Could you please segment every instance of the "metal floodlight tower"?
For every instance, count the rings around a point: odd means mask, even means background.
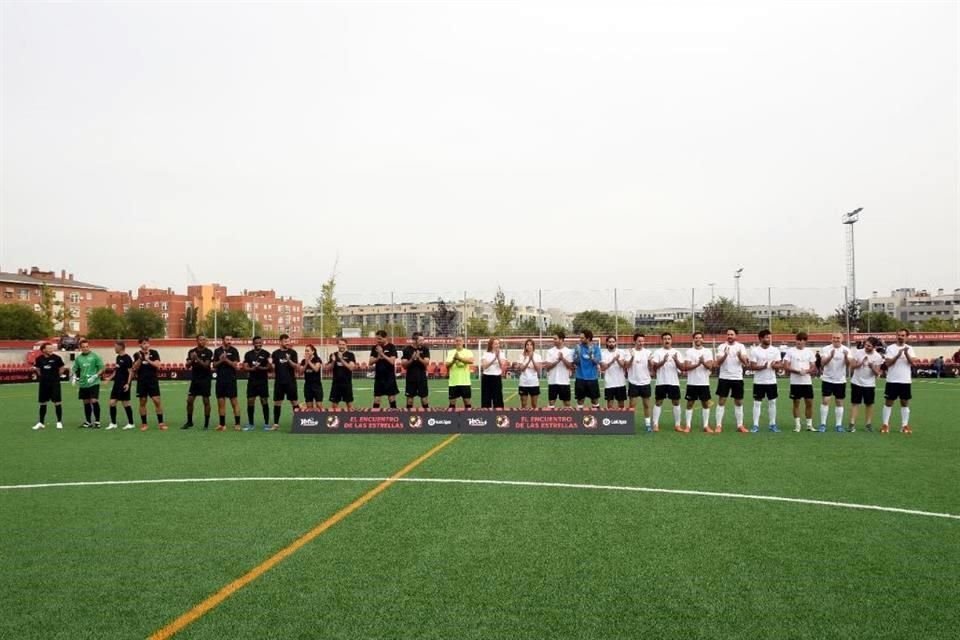
[[[742,275],[744,268],[742,267],[736,270],[734,276],[735,281],[736,303],[739,308],[740,305],[740,279]]]
[[[846,267],[848,303],[851,301],[857,302],[856,287],[854,225],[859,221],[859,215],[863,208],[861,207],[842,215],[842,224],[847,226],[846,243]]]

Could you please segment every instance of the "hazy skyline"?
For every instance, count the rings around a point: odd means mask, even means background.
[[[189,266],[201,282],[220,282],[234,290],[268,288],[312,302],[339,252],[339,288],[344,303],[380,299],[389,291],[481,295],[501,285],[508,291],[687,290],[717,282],[717,293],[731,293],[733,270],[744,266],[743,288],[758,296],[765,287],[839,290],[844,284],[843,212],[865,207],[857,232],[858,294],[904,286],[960,288],[960,58],[957,2],[861,3],[342,3],[278,4],[174,3],[48,4],[4,2],[2,11],[2,168],[0,172],[0,270],[38,265],[123,291],[143,284],[186,289]]]

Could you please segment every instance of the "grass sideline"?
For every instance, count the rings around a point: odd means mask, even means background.
[[[951,520],[803,505],[685,496],[488,485],[397,483],[184,630],[178,637],[510,638],[630,636],[852,638],[954,637],[960,618],[954,595],[960,590],[960,523]],[[146,637],[379,484],[371,482],[261,482],[102,486],[0,491],[0,558],[5,569],[0,591],[6,614],[0,618],[0,638]],[[960,382],[919,380],[914,383],[913,436],[857,434],[658,434],[608,438],[542,435],[464,435],[411,472],[412,477],[516,480],[689,489],[807,498],[960,514],[960,441],[956,429]],[[0,485],[64,481],[205,477],[296,476],[387,477],[443,440],[443,436],[371,434],[288,437],[287,433],[181,432],[186,384],[173,382],[162,385],[170,432],[108,432],[76,429],[83,413],[71,387],[64,387],[67,430],[30,431],[36,419],[35,385],[0,385]],[[781,386],[780,425],[789,425],[789,404]],[[444,404],[445,384],[432,383],[432,403]],[[359,406],[369,406],[368,386],[357,380]]]

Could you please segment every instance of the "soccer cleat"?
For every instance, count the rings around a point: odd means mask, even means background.
[[[216,431],[221,432],[225,431],[226,429],[227,428],[223,425],[218,425],[215,429]]]
[[[777,425],[773,424],[768,426],[768,428],[770,432],[775,433],[780,433],[780,430]]]
[[[56,429],[61,430],[64,428],[63,423],[61,422],[57,422],[56,425]]]
[[[147,431],[148,429],[148,424],[145,423],[140,426],[140,431],[143,432]]]
[[[866,424],[865,427],[864,427],[867,432],[873,432],[873,428],[871,424]]]
[[[806,429],[809,432],[815,432],[816,430],[816,428],[811,424],[807,426]]]
[[[912,434],[912,430],[909,425],[905,425],[901,427],[901,433],[905,434],[907,435]]]
[[[659,426],[657,424],[652,427],[654,433],[659,432]]]
[[[880,431],[881,434],[885,434],[889,433],[889,426],[885,424],[881,426]]]
[[[647,425],[645,428],[646,433],[652,433],[653,431],[653,430],[652,426]]]
[[[101,427],[100,423],[99,421],[95,421],[93,424],[92,428],[96,429],[100,429]]]
[[[721,434],[722,432],[722,426],[719,425],[714,428],[714,433],[717,434]]]
[[[674,430],[679,433],[683,433],[683,427],[679,426],[680,425],[675,425]]]
[[[87,421],[84,421],[81,426],[80,428],[85,428],[83,429],[91,428],[91,423]]]
[[[742,433],[748,433],[748,431],[745,426],[741,425],[739,425],[736,430],[737,432]]]
[[[136,428],[134,424],[130,423],[129,423],[123,427],[122,430],[131,430]]]
[[[166,431],[168,427],[167,426],[165,423],[161,423],[158,425],[158,429],[162,431]]]
[[[759,426],[757,425],[753,425],[750,430],[751,433],[758,433],[760,430]]]
[[[280,430],[280,426],[277,424],[273,424],[269,429],[269,431],[278,431]]]
[[[688,434],[689,434],[691,430],[689,426],[685,427],[682,427],[681,430],[683,433]]]
[[[817,431],[820,433],[825,433],[826,431],[826,426],[822,424],[818,427]]]
[[[242,430],[242,428],[239,424],[235,424],[233,428],[234,431],[238,431],[238,432]]]
[[[33,426],[32,430],[36,431],[41,430],[45,428],[44,424],[40,422],[39,422]]]
[[[855,433],[856,431],[856,425],[854,424],[850,424],[848,431],[851,433]]]
[[[189,429],[194,427],[194,425],[192,422],[188,422],[183,425],[182,425],[181,429],[184,430]]]
[[[705,425],[703,428],[703,432],[706,434],[712,434],[716,433],[714,431],[709,425]]]
[[[254,424],[252,424],[248,423],[248,424],[244,426],[242,430],[245,431],[252,431],[256,428]]]
[[[117,429],[117,425],[115,423],[111,423],[104,429],[107,430],[113,430]]]
[[[796,425],[793,430],[793,431],[798,433],[801,432],[801,427],[800,425]]]
[[[844,433],[845,431],[844,427],[841,425],[836,425],[835,427],[835,431],[838,433]]]

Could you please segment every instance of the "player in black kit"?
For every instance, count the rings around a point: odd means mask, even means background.
[[[256,398],[260,400],[263,417],[263,430],[270,430],[269,394],[268,375],[273,367],[269,353],[263,347],[263,339],[257,335],[253,339],[253,349],[244,354],[244,367],[248,374],[248,378],[246,394],[248,423],[244,428],[245,432],[255,430],[254,420]]]
[[[290,347],[290,342],[288,334],[281,334],[280,339],[281,348],[274,351],[271,357],[275,372],[273,424],[271,430],[279,430],[279,421],[282,410],[282,404],[285,399],[290,402],[292,410],[296,411],[298,402],[298,393],[296,379],[298,368],[298,356],[296,351]]]
[[[116,356],[114,369],[105,377],[105,381],[112,381],[113,385],[110,394],[109,404],[110,422],[106,429],[111,430],[117,428],[117,403],[122,402],[127,418],[127,423],[122,430],[130,430],[135,428],[132,408],[130,403],[132,379],[131,369],[133,365],[133,359],[125,352],[125,341],[116,341],[114,348]]]
[[[429,397],[427,373],[427,369],[430,359],[430,349],[424,345],[421,333],[415,332],[412,336],[411,343],[403,349],[401,363],[406,370],[406,409],[411,410],[414,406],[414,398],[419,397],[421,409],[429,409]]]
[[[202,398],[204,410],[204,428],[208,429],[211,411],[210,402],[213,352],[207,346],[207,338],[201,334],[196,337],[197,346],[188,352],[186,362],[191,371],[191,381],[187,397],[187,406],[186,410],[187,420],[181,429],[188,429],[194,426],[193,419],[194,403],[197,396]]]
[[[230,399],[234,420],[234,429],[240,431],[240,414],[237,396],[237,370],[241,367],[239,352],[232,344],[232,335],[223,335],[221,346],[213,352],[213,365],[217,375],[216,386],[216,394],[218,405],[219,423],[216,431],[226,431],[226,400]]]

